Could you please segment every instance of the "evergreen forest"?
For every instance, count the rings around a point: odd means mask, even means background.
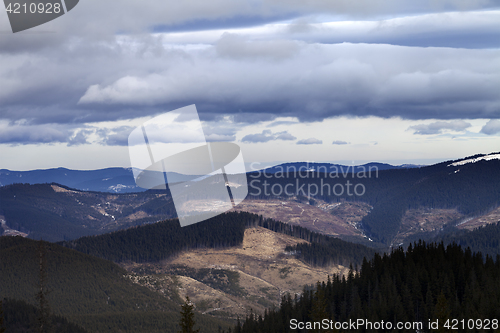
[[[398,332],[396,325],[400,322],[422,323],[420,332],[447,331],[446,323],[452,328],[455,323],[458,332],[500,332],[498,324],[500,316],[500,254],[495,258],[476,253],[455,244],[448,245],[432,243],[418,242],[408,247],[406,251],[400,247],[389,254],[375,254],[371,260],[364,260],[358,271],[352,268],[347,276],[336,275],[323,282],[305,289],[302,294],[293,296],[289,295],[283,297],[280,308],[267,310],[263,316],[251,314],[233,330],[239,333],[270,332],[306,332],[306,330],[291,330],[291,319],[301,322],[316,322],[326,319],[341,323],[363,319],[372,323],[384,321],[386,324],[384,332]],[[358,326],[355,332],[377,332],[381,331],[369,326]],[[333,326],[323,332],[346,331],[339,327]],[[429,323],[437,320],[439,327],[430,327]],[[458,323],[453,322],[448,319],[457,319]],[[388,322],[393,329],[388,329]],[[308,331],[320,331],[312,329]]]

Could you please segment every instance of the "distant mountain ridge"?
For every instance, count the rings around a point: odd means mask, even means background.
[[[55,183],[79,190],[84,191],[91,191],[115,193],[125,193],[142,192],[147,190],[136,185],[133,173],[132,168],[115,167],[93,170],[74,170],[60,167],[62,168],[58,168],[23,171],[15,171],[4,169],[0,169],[0,187],[17,183],[39,184],[50,183]],[[327,163],[294,162],[277,165],[257,172],[273,173],[290,171],[305,172],[313,170],[323,172],[324,169],[328,172],[352,172],[352,166]],[[373,162],[358,166],[354,166],[355,173],[370,169],[370,168],[380,170],[413,168],[420,166],[414,165],[394,166],[389,164]],[[167,173],[169,182],[183,181],[192,177],[174,173]]]
[[[0,169],[0,187],[17,183],[40,184],[46,184],[55,183],[79,190],[86,191],[116,193],[127,193],[142,192],[147,190],[136,185],[132,168],[113,167],[104,169],[90,170],[73,170],[65,168],[57,168],[41,170],[21,171],[13,171],[5,169]],[[183,181],[193,177],[179,174],[172,172],[167,172],[169,182]]]
[[[379,170],[401,169],[416,168],[422,167],[421,165],[405,164],[400,166],[396,166],[386,163],[372,162],[361,165],[347,165],[328,163],[302,162],[293,162],[291,163],[285,163],[281,164],[261,170],[260,171],[268,174],[281,173],[315,172],[328,173],[352,173],[365,172]]]
[[[269,212],[275,212],[284,223],[303,214],[305,205],[322,210],[322,215],[316,215],[311,224],[332,226],[330,215],[339,223],[349,223],[349,228],[359,230],[365,240],[385,246],[411,241],[414,237],[434,237],[445,224],[450,226],[463,225],[469,220],[489,213],[500,206],[500,154],[481,154],[419,168],[380,169],[376,164],[366,164],[363,171],[372,172],[367,178],[341,168],[336,176],[321,171],[321,166],[330,168],[331,164],[315,164],[307,170],[297,170],[300,174],[280,174],[281,169],[269,174],[248,173],[249,193],[247,199],[250,211],[262,214],[260,200],[275,200],[275,207],[265,206]],[[40,170],[14,174],[5,170],[0,171],[0,177],[15,177],[17,184],[0,187],[0,219],[3,226],[28,234],[30,238],[57,241],[104,233],[177,216],[173,201],[168,191],[144,191],[133,193],[111,194],[107,192],[73,190],[69,187],[55,184],[25,184],[43,180],[35,177],[37,172],[45,172],[61,182],[73,179],[76,174],[88,177],[80,181],[101,183],[111,176],[128,175],[133,183],[132,169],[112,168],[93,171],[77,171],[65,169]],[[358,202],[369,208],[365,211],[351,210],[337,219],[338,206],[345,202]],[[296,169],[308,164],[304,162],[287,165]],[[431,221],[425,216],[434,211]],[[351,219],[353,213],[361,215]],[[352,235],[336,231],[340,235]]]
[[[14,171],[3,169],[0,170],[0,186],[10,185],[16,183],[40,184],[47,183],[56,183],[84,191],[117,192],[125,193],[126,192],[136,192],[145,191],[135,185],[132,169],[116,167],[117,168],[108,168],[96,170],[74,170],[63,168],[58,168],[42,170],[20,171]]]

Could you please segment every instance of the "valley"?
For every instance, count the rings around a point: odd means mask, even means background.
[[[14,184],[0,187],[0,213],[9,229],[16,230],[34,239],[42,238],[49,241],[59,241],[78,238],[84,236],[100,234],[134,226],[140,224],[156,222],[174,216],[175,212],[172,201],[165,192],[159,193],[154,191],[122,194],[116,194],[100,192],[88,192],[76,190],[57,184]]]
[[[295,258],[293,254],[284,252],[286,246],[306,242],[303,240],[277,233],[261,227],[245,229],[243,241],[241,246],[219,249],[199,249],[186,251],[172,258],[156,263],[143,263],[126,262],[121,264],[129,273],[128,277],[137,284],[143,285],[172,299],[184,299],[187,294],[195,304],[198,311],[215,316],[234,319],[238,317],[243,318],[251,311],[262,314],[266,308],[279,306],[282,296],[287,293],[294,294],[301,293],[304,286],[327,280],[328,275],[347,273],[348,268],[338,265],[327,267],[312,267]]]

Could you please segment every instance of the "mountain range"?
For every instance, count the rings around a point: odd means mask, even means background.
[[[115,193],[129,193],[145,191],[146,190],[136,185],[132,168],[114,167],[94,170],[73,170],[65,168],[57,168],[40,170],[20,171],[15,171],[4,169],[0,169],[0,187],[18,183],[34,184],[55,183],[83,191],[91,191]],[[347,166],[338,164],[322,163],[296,162],[298,163],[286,163],[262,170],[262,172],[273,173],[293,168],[297,170],[308,170],[321,169],[325,168],[329,173],[333,170],[348,172],[352,171],[352,166]],[[381,163],[370,163],[360,166],[355,166],[355,172],[359,172],[364,168],[375,167],[381,170],[420,167],[415,165],[394,166],[389,164]],[[193,177],[172,172],[168,172],[167,176],[169,183],[184,181]]]
[[[0,301],[6,296],[3,305],[8,332],[31,332],[36,322],[36,293],[43,252],[48,288],[52,291],[46,295],[54,316],[49,317],[60,333],[86,332],[177,332],[181,304],[188,295],[195,308],[196,328],[215,333],[236,325],[234,330],[256,331],[258,325],[269,326],[268,332],[285,331],[274,327],[277,311],[293,311],[293,316],[315,316],[341,319],[372,314],[389,321],[395,318],[426,322],[442,309],[458,316],[498,315],[498,273],[500,266],[500,154],[495,153],[413,168],[384,168],[374,164],[333,173],[321,170],[328,165],[287,164],[283,167],[309,167],[304,173],[284,172],[275,167],[274,172],[248,173],[249,195],[235,210],[184,228],[180,227],[169,191],[156,190],[128,193],[85,191],[54,183],[31,184],[18,182],[0,187],[0,232],[9,235],[22,234],[28,237],[0,237]],[[363,195],[343,193],[314,193],[314,186],[345,186],[347,181],[364,186]],[[334,299],[326,309],[319,303],[321,297]],[[288,186],[291,195],[270,190]],[[34,241],[40,238],[54,242]]]
[[[314,231],[373,246],[385,247],[435,235],[449,227],[464,229],[471,228],[494,222],[500,202],[500,153],[478,155],[418,168],[391,168],[387,165],[374,163],[357,167],[364,171],[343,170],[331,174],[339,166],[328,164],[312,164],[306,173],[298,168],[307,167],[307,163],[295,163],[274,167],[274,173],[254,172],[247,175],[249,186],[249,195],[235,210],[252,212],[289,223],[300,225]],[[55,241],[67,240],[114,231],[177,216],[169,191],[154,190],[132,193],[88,192],[53,183],[49,184],[14,184],[0,187],[0,216],[4,227],[28,234],[31,238]],[[96,176],[126,175],[127,169],[70,172],[58,180],[75,180],[79,173],[86,175],[85,182]],[[50,178],[37,178],[35,171],[27,174],[32,181]],[[63,169],[45,173],[60,176]],[[351,193],[344,190],[348,181],[351,185]],[[273,190],[285,188],[286,192],[277,193]],[[332,168],[325,172],[326,167]]]

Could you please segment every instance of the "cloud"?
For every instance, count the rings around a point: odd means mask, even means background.
[[[47,46],[46,41],[50,41],[51,45],[56,45],[74,37],[87,40],[105,40],[117,33],[141,33],[155,31],[182,31],[223,29],[261,25],[266,22],[275,22],[312,15],[333,15],[349,19],[377,19],[381,17],[408,16],[424,13],[437,13],[451,11],[485,10],[498,7],[496,0],[445,0],[441,1],[427,0],[422,1],[402,0],[369,0],[351,1],[347,0],[331,1],[318,0],[308,1],[243,0],[236,2],[232,0],[216,0],[208,2],[197,0],[176,3],[154,0],[139,3],[134,0],[121,0],[120,10],[116,10],[116,4],[111,0],[88,0],[80,3],[72,12],[37,29],[39,31],[52,31],[57,32],[42,39],[38,35],[21,39],[2,38],[0,49],[31,49],[35,48],[42,49]],[[0,30],[8,31],[9,27],[6,13],[2,11]],[[295,20],[294,25],[297,31],[297,24]]]
[[[496,119],[492,119],[487,122],[485,126],[482,127],[481,132],[482,133],[489,135],[494,135],[500,133],[500,120]]]
[[[290,125],[297,124],[300,122],[296,121],[276,121],[267,125],[267,127],[273,127],[283,125]]]
[[[183,106],[195,102],[203,119],[203,113],[234,114],[238,121],[252,122],[272,119],[278,116],[293,116],[302,121],[314,121],[341,115],[393,117],[397,116],[408,119],[419,119],[494,118],[500,101],[497,89],[500,84],[500,71],[493,66],[500,58],[500,50],[476,50],[427,48],[412,48],[384,45],[350,44],[333,45],[303,45],[299,55],[283,61],[256,62],[248,59],[236,59],[230,62],[209,52],[192,53],[187,59],[175,59],[162,71],[158,69],[157,73],[140,76],[125,76],[107,85],[99,84],[91,85],[80,99],[80,106],[84,107],[109,105],[114,107],[130,105],[152,107],[159,105]]]
[[[345,141],[341,141],[337,140],[335,141],[333,141],[332,144],[335,145],[345,145],[349,144],[349,143]]]
[[[206,136],[206,141],[209,142],[231,142],[236,140],[236,137],[233,135],[227,135],[215,134],[211,134]]]
[[[72,137],[68,139],[68,146],[76,146],[86,144],[90,143],[87,140],[88,136],[94,132],[95,131],[89,130],[77,130]]]
[[[276,136],[276,140],[285,140],[289,141],[296,140],[297,138],[286,131],[282,132],[280,132],[275,134]]]
[[[272,141],[277,140],[294,140],[297,138],[292,135],[286,131],[274,133],[270,130],[263,130],[262,133],[254,134],[249,134],[243,137],[241,141],[244,142],[255,143],[259,143]]]
[[[227,118],[222,118],[215,121],[207,121],[203,122],[203,131],[205,135],[206,141],[211,142],[231,142],[236,140],[236,132],[240,126],[236,125],[232,120]]]
[[[422,124],[411,126],[407,130],[415,130],[414,134],[427,135],[440,134],[447,130],[449,131],[458,132],[464,131],[468,128],[472,126],[471,124],[462,120],[457,120],[448,122],[440,121],[428,124]]]
[[[299,43],[295,41],[291,40],[250,41],[249,39],[243,36],[228,33],[224,33],[215,46],[216,51],[219,55],[236,59],[253,59],[266,58],[277,61],[278,60],[282,60],[296,55],[300,50]]]
[[[32,125],[21,123],[8,124],[4,123],[0,125],[0,144],[10,144],[14,145],[57,143],[77,143],[82,140],[80,133],[73,134],[75,133],[69,128],[55,124],[37,125]]]
[[[100,139],[99,143],[103,145],[110,146],[128,146],[128,138],[130,134],[135,128],[130,126],[118,126],[120,127],[108,128],[102,128],[97,130],[96,133]]]
[[[500,30],[497,23],[500,17],[500,11],[491,11],[487,12],[457,12],[437,13],[377,20],[342,21],[326,22],[302,22],[298,20],[289,24],[282,24],[279,29],[277,25],[269,25],[269,30],[273,32],[274,38],[284,38],[287,34],[291,34],[295,40],[301,40],[320,43],[341,43],[347,41],[355,43],[365,43],[388,44],[405,46],[436,47],[481,48],[492,48],[500,46],[500,41],[498,37]]]
[[[80,125],[103,121],[114,121],[155,115],[196,102],[201,120],[213,121],[230,115],[234,122],[244,124],[270,121],[279,117],[293,117],[301,122],[317,121],[342,115],[359,116],[400,117],[404,119],[494,119],[499,117],[500,97],[497,92],[500,81],[500,48],[489,39],[498,41],[500,11],[488,10],[495,3],[491,1],[462,1],[460,9],[452,0],[435,5],[431,0],[417,3],[409,1],[365,2],[361,5],[345,1],[328,4],[316,0],[305,3],[298,1],[284,2],[258,1],[259,5],[245,1],[237,6],[228,0],[218,0],[213,4],[202,3],[196,8],[183,4],[169,5],[154,0],[143,6],[129,0],[123,0],[120,14],[114,11],[106,17],[94,8],[110,9],[113,4],[107,0],[89,0],[79,4],[71,13],[42,27],[58,33],[13,35],[7,34],[0,39],[0,119],[12,122],[26,120],[33,124],[57,124]],[[312,22],[315,12],[364,19],[356,21]],[[422,40],[438,35],[443,42],[454,38],[456,48],[412,47],[368,43],[390,43],[415,46],[450,45]],[[241,16],[247,18],[246,29],[233,29],[231,33],[223,35],[227,21]],[[168,23],[177,33],[148,34],[148,28]],[[222,30],[201,31],[196,30],[201,19]],[[463,49],[480,40],[488,50]],[[233,134],[213,134],[214,139],[235,139]],[[381,20],[380,17],[409,14],[416,16]],[[289,23],[273,22],[278,17],[297,18]],[[444,12],[442,11],[480,9],[476,12]],[[132,12],[135,20],[124,19]],[[171,7],[161,15],[158,11]],[[81,136],[73,142],[83,142]]]
[[[305,145],[318,144],[322,144],[322,140],[319,140],[315,138],[310,138],[306,139],[300,140],[296,143],[299,145]]]

